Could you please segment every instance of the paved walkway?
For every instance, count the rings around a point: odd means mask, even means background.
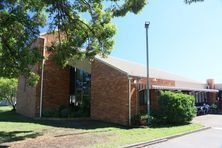
[[[195,118],[192,122],[195,123],[199,123],[212,128],[210,128],[210,129],[195,133],[172,139],[165,142],[149,146],[147,147],[150,148],[178,148],[195,148],[199,147],[204,148],[222,148],[222,115],[202,115],[204,116],[199,116]]]
[[[195,123],[199,123],[206,126],[211,127],[222,127],[222,115],[212,115],[210,114],[208,115],[197,116],[196,118],[193,118],[195,119],[191,122]]]

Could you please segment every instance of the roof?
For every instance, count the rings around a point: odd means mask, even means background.
[[[129,61],[114,57],[110,56],[109,56],[106,58],[102,58],[98,56],[97,55],[96,59],[119,70],[131,76],[144,77],[148,76],[147,75],[146,66],[145,66],[141,64]],[[185,82],[189,82],[194,83],[203,84],[203,82],[190,79],[176,74],[171,73],[155,68],[151,68],[149,69],[150,73],[151,74],[149,74],[151,78],[163,79],[170,80],[180,81]]]
[[[219,84],[215,84],[215,88],[221,90],[222,90],[222,83],[217,83]]]
[[[156,89],[161,90],[159,89],[166,90],[175,90],[190,91],[194,91],[209,92],[220,92],[218,90],[214,89],[202,89],[204,88],[200,89],[202,88],[197,88],[183,87],[178,87],[170,86],[166,86],[152,85],[152,89]]]

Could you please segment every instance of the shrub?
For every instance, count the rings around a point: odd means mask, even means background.
[[[65,109],[68,107],[65,105],[60,105],[58,109],[60,113],[63,109]]]
[[[218,109],[217,105],[216,104],[212,104],[210,107],[210,108],[211,113],[217,113]]]
[[[67,118],[69,116],[70,112],[71,112],[69,108],[63,108],[65,109],[61,109],[59,113],[60,117],[65,118]]]
[[[131,119],[132,126],[133,125],[140,125],[140,115],[138,114],[136,115],[134,115]]]
[[[74,118],[78,118],[89,117],[90,116],[88,112],[80,110],[77,110],[79,111],[73,112],[68,116]]]
[[[134,116],[131,118],[131,121],[132,125],[137,125],[135,126],[143,125],[147,125],[148,115],[146,114],[138,114]]]
[[[43,111],[42,117],[43,116],[44,117],[58,117],[59,115],[59,110],[57,109],[50,109]]]
[[[83,110],[82,108],[70,106],[61,105],[61,106],[57,108],[49,109],[43,112],[43,116],[46,117],[55,117],[60,118],[58,117],[63,118],[74,118],[89,117],[90,115],[90,114],[89,110]]]
[[[195,98],[192,96],[184,94],[180,92],[162,91],[161,90],[160,96],[158,99],[158,110],[154,111],[153,114],[154,120],[159,123],[164,124],[183,124],[192,120],[192,119],[196,114],[196,110],[194,106],[194,104]]]

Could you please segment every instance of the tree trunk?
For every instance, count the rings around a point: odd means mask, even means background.
[[[12,111],[16,111],[16,106],[14,105],[11,106],[13,107]]]

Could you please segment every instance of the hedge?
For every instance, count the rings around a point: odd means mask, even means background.
[[[160,95],[158,98],[158,109],[155,111],[153,111],[152,115],[154,118],[155,122],[157,122],[163,124],[183,124],[188,122],[191,121],[196,114],[196,109],[194,106],[195,99],[194,97],[190,95],[184,94],[182,92],[162,91],[161,91]]]

